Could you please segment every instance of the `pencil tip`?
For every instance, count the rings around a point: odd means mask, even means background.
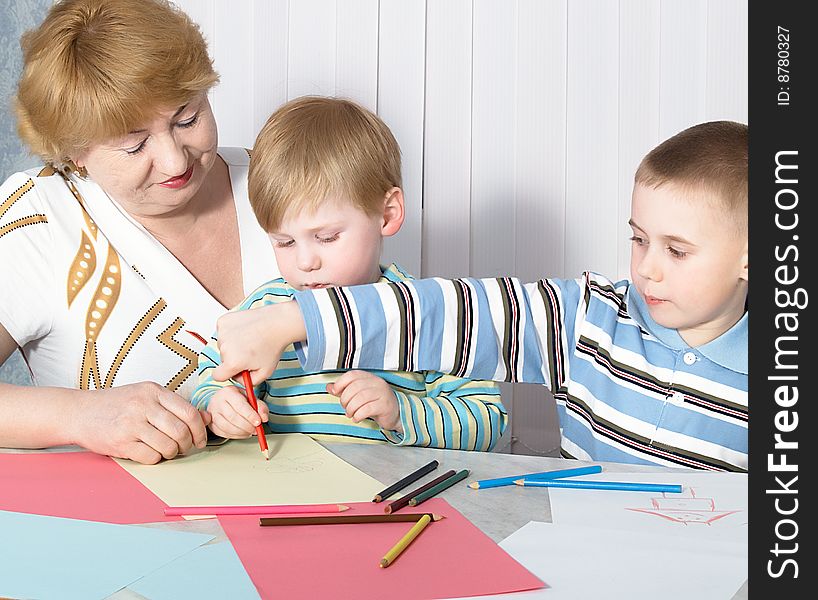
[[[472,489],[479,489],[479,483],[477,482],[472,482],[467,485]]]
[[[519,479],[514,481],[514,483],[517,485],[523,486],[525,480],[523,479]]]
[[[339,503],[338,508],[339,512],[342,512],[348,510],[350,507],[346,505],[340,505]]]
[[[438,521],[443,519],[446,518],[445,515],[436,514],[432,514],[432,520],[434,521]]]
[[[373,499],[372,502],[376,503],[382,501],[382,497],[380,495],[376,495]]]
[[[269,449],[264,449],[263,451],[262,449],[262,453],[267,461],[271,458],[270,457]]]

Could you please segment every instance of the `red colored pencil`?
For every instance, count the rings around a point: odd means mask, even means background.
[[[258,405],[250,375],[248,371],[245,370],[241,372],[244,383],[246,392],[246,396],[253,409],[258,413]],[[257,436],[262,453],[267,461],[270,456],[266,439],[266,436],[263,425],[261,422],[256,427]]]
[[[246,393],[246,397],[252,408],[258,413],[258,404],[254,392],[251,379],[248,371],[244,370],[241,374],[244,382]],[[270,456],[263,425],[261,422],[256,428],[260,448],[267,461]],[[196,338],[202,343],[206,345],[207,341],[203,336],[191,330],[185,330],[190,334]]]

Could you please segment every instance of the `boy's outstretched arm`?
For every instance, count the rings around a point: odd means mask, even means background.
[[[301,313],[296,302],[289,301],[246,310],[228,312],[217,320],[217,333],[221,362],[212,372],[211,377],[217,381],[225,381],[245,370],[249,371],[254,385],[266,380],[275,370],[285,348],[289,345],[306,339],[306,330]]]
[[[451,280],[431,278],[408,281],[297,291],[294,296],[303,315],[300,325],[306,327],[305,344],[295,343],[302,366],[308,371],[358,369],[394,371],[436,371],[456,376],[501,381],[545,384],[554,392],[566,375],[568,354],[573,346],[575,322],[583,301],[584,280],[546,280],[525,284],[516,278],[462,279]]]

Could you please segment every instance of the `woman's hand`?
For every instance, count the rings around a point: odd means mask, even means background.
[[[217,381],[225,381],[246,370],[250,373],[253,384],[257,385],[275,371],[283,351],[291,344],[306,339],[306,331],[300,310],[295,300],[248,310],[232,311],[219,318],[217,322],[218,345],[221,362],[212,372],[213,379]]]
[[[147,464],[157,464],[162,458],[169,459],[189,451],[192,447],[203,448],[207,439],[206,426],[211,419],[205,411],[199,411],[180,396],[155,383],[143,382],[84,393],[69,418],[73,441],[90,451]]]
[[[236,386],[230,386],[221,389],[214,394],[208,403],[208,411],[212,418],[210,429],[219,436],[231,439],[245,439],[256,433],[256,427],[262,422],[267,422],[269,414],[269,409],[265,401],[258,401],[258,412],[254,411],[244,394]]]
[[[347,417],[357,423],[367,418],[371,418],[377,422],[381,429],[395,431],[403,433],[400,418],[400,412],[396,396],[390,386],[381,378],[369,372],[354,370],[343,374],[333,383],[327,385],[327,392],[338,397]]]

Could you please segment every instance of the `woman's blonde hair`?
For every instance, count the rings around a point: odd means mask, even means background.
[[[367,214],[374,215],[382,211],[386,192],[395,187],[401,187],[400,147],[385,123],[372,112],[349,100],[317,96],[304,96],[284,104],[272,114],[256,138],[249,165],[248,186],[250,201],[260,225],[268,232],[276,230],[288,214],[307,210],[313,212],[325,201],[340,197]]]
[[[149,121],[158,110],[181,105],[214,85],[218,79],[199,28],[187,15],[166,0],[64,0],[53,5],[40,26],[25,33],[21,38],[24,66],[15,101],[19,135],[32,151],[49,163],[58,164],[94,144],[124,134]]]

